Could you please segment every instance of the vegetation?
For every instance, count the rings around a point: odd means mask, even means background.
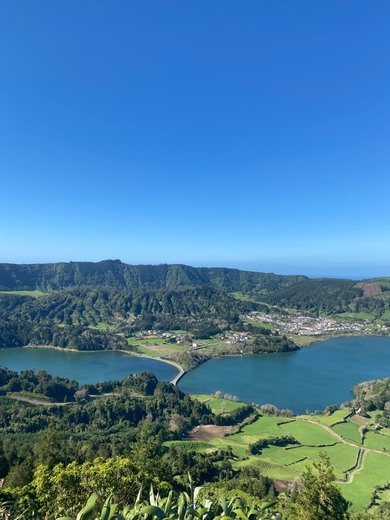
[[[314,467],[316,473],[309,467],[302,473],[302,490],[296,495],[292,496],[285,506],[286,516],[289,520],[298,520],[302,519],[309,520],[342,520],[348,518],[348,503],[342,495],[340,491],[335,484],[335,476],[328,457],[322,452],[318,462],[314,463]]]
[[[327,416],[316,416],[316,425],[303,419],[261,414],[252,407],[221,398],[206,396],[193,400],[168,383],[159,383],[151,373],[131,376],[122,380],[81,387],[74,382],[51,377],[44,372],[24,371],[19,375],[3,368],[1,376],[0,416],[2,420],[2,442],[0,446],[0,478],[5,477],[5,485],[0,496],[14,504],[15,514],[28,511],[32,518],[50,511],[52,515],[76,515],[91,493],[96,492],[119,504],[117,511],[131,511],[139,503],[145,508],[150,484],[164,496],[172,492],[171,501],[184,492],[189,471],[195,484],[204,486],[204,492],[214,505],[208,518],[221,512],[219,499],[223,494],[228,502],[233,497],[241,497],[242,512],[247,514],[254,503],[258,509],[250,518],[262,518],[266,515],[278,515],[282,518],[316,518],[300,516],[300,508],[306,507],[306,500],[315,500],[315,493],[310,499],[291,491],[283,502],[271,479],[291,479],[301,477],[305,489],[305,479],[319,479],[332,496],[325,504],[313,506],[313,515],[320,514],[321,508],[333,507],[345,514],[344,503],[334,490],[333,479],[337,476],[342,494],[352,502],[354,511],[362,510],[369,503],[377,485],[385,485],[390,459],[386,454],[365,452],[363,459],[358,457],[359,445],[355,447],[343,443],[327,429],[332,412],[341,425],[350,423],[349,411],[334,410]],[[61,386],[74,392],[66,406],[48,406],[18,402],[9,397],[27,392],[38,397],[46,395],[54,380]],[[198,440],[196,436],[187,441],[181,438],[195,426],[212,424],[216,431],[207,441]],[[216,407],[217,416],[205,405],[209,400],[212,404],[217,401],[238,405],[227,410]],[[334,466],[332,481],[326,484],[326,467],[330,463]],[[222,436],[217,428],[233,428],[228,436]],[[316,470],[307,469],[308,462],[316,463],[319,456],[320,461]],[[272,510],[261,510],[262,504],[273,504]],[[102,505],[98,500],[93,507],[94,515]],[[387,431],[383,430],[382,437],[388,440]],[[322,450],[327,462],[320,455]]]
[[[325,414],[294,417],[291,411],[276,411],[271,405],[262,409],[240,403],[235,396],[198,396],[193,399],[168,383],[159,383],[152,374],[141,374],[116,381],[80,386],[77,382],[30,370],[19,373],[0,368],[0,479],[5,479],[0,495],[0,517],[51,518],[68,515],[84,518],[121,518],[215,518],[224,515],[233,518],[336,518],[348,518],[346,499],[352,501],[350,509],[370,519],[386,515],[386,487],[390,479],[390,380],[372,381],[354,387],[354,398],[343,411],[329,405]],[[120,349],[174,358],[188,370],[212,356],[244,352],[279,352],[298,348],[292,338],[278,332],[264,317],[307,314],[355,317],[363,323],[372,318],[385,325],[390,316],[389,279],[358,283],[348,280],[312,280],[298,276],[288,277],[226,269],[197,269],[185,266],[129,266],[118,261],[17,266],[0,263],[0,348],[27,345],[50,345],[81,350]],[[281,490],[281,481],[300,479],[302,488]],[[148,492],[151,485],[166,498]],[[252,315],[262,313],[263,320],[252,320]],[[195,495],[195,484],[204,488]],[[189,473],[191,490],[186,492]],[[92,493],[88,506],[80,511]]]
[[[356,287],[356,282],[349,280],[316,279],[312,280],[305,280],[296,285],[282,289],[264,297],[264,301],[284,307],[289,307],[297,309],[316,313],[320,312],[331,313],[338,313],[350,310],[350,304],[363,295],[363,290]]]
[[[231,292],[236,291],[245,293],[266,294],[306,279],[304,276],[284,276],[271,273],[261,273],[242,271],[236,269],[216,268],[198,268],[182,265],[140,265],[136,266],[125,264],[117,260],[107,260],[98,263],[86,262],[77,262],[50,264],[0,264],[0,290],[29,290],[56,291],[71,287],[92,286],[99,286],[126,289],[169,289],[181,287],[207,286]]]

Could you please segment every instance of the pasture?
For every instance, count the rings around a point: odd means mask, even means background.
[[[297,419],[308,420],[329,426],[333,426],[337,423],[344,421],[347,417],[351,415],[350,410],[337,410],[329,415],[303,415],[297,416]]]
[[[183,446],[188,442],[194,451],[206,453],[216,449],[220,450],[231,451],[233,455],[232,464],[235,469],[251,466],[259,468],[264,476],[276,479],[287,480],[298,479],[307,466],[318,460],[320,452],[324,452],[328,455],[343,495],[353,503],[352,510],[359,511],[368,505],[375,486],[383,485],[390,480],[390,456],[386,454],[390,449],[390,431],[386,429],[378,432],[370,431],[366,432],[366,439],[362,447],[359,428],[360,422],[351,418],[349,410],[340,410],[331,415],[301,416],[293,418],[270,416],[260,416],[251,424],[242,427],[238,432],[222,437],[217,436],[205,442],[189,441],[176,441]],[[271,443],[254,455],[249,452],[249,447],[258,440],[284,437],[288,435],[292,437],[299,443],[285,446],[276,446]],[[198,400],[214,405],[215,400],[220,401],[213,396],[197,395]],[[382,454],[363,450],[363,458],[359,459],[359,449],[365,450],[369,448],[385,452]],[[216,410],[222,411],[218,404]],[[336,433],[345,440],[340,440]],[[352,441],[356,446],[347,443]],[[228,402],[232,404],[243,404]]]
[[[390,469],[390,457],[383,454],[372,453],[368,452],[365,457],[363,469],[355,474],[351,484],[339,484],[341,490],[345,498],[352,502],[351,511],[361,511],[369,502],[375,486],[383,486],[389,481]]]
[[[362,438],[360,433],[358,424],[354,422],[346,422],[344,423],[340,423],[333,426],[332,430],[345,439],[353,442],[357,444],[362,444]]]
[[[390,452],[390,437],[384,435],[380,432],[368,431],[365,435],[364,443],[364,447],[372,449],[386,452]],[[389,475],[389,481],[390,479],[390,473]]]
[[[338,440],[319,425],[301,421],[294,421],[280,425],[280,427],[288,434],[294,437],[300,444],[310,446],[323,446],[335,444]]]
[[[232,401],[227,399],[214,397],[206,394],[194,394],[190,396],[208,405],[212,411],[214,413],[218,415],[222,415],[230,412],[243,406],[245,403],[239,401],[239,402]]]

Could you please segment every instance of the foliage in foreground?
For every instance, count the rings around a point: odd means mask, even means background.
[[[314,463],[314,468],[316,472],[310,467],[306,468],[302,475],[302,490],[298,493],[294,492],[285,505],[285,513],[284,517],[289,520],[343,520],[349,518],[348,509],[348,502],[345,500],[340,491],[334,483],[335,477],[329,458],[326,453],[321,452],[320,457],[318,462]]]
[[[351,518],[348,512],[348,504],[335,484],[335,476],[326,453],[321,453],[319,461],[314,464],[314,468],[307,467],[302,476],[301,487],[286,495],[275,499],[260,501],[250,495],[246,501],[238,493],[232,496],[221,488],[216,496],[211,489],[194,486],[193,479],[189,475],[189,492],[181,492],[177,496],[172,488],[168,493],[169,486],[161,480],[148,478],[140,471],[140,467],[128,467],[129,461],[122,461],[125,466],[118,467],[119,460],[111,460],[109,468],[101,464],[95,468],[90,465],[87,469],[90,488],[95,488],[85,506],[81,508],[81,494],[76,492],[74,484],[79,479],[77,472],[66,476],[74,482],[69,488],[70,494],[63,488],[55,498],[53,494],[53,488],[47,485],[48,480],[57,478],[55,474],[51,475],[49,470],[42,468],[36,480],[40,488],[37,495],[41,503],[41,508],[33,508],[34,504],[25,500],[19,503],[18,513],[23,512],[19,518],[27,520],[44,516],[46,520],[152,520],[156,519],[187,520],[196,518],[206,520],[258,520],[262,519],[287,520],[346,520]],[[169,494],[164,498],[153,492],[153,484]],[[144,485],[150,485],[150,492],[148,498],[142,490]],[[126,489],[134,491],[138,484],[138,494],[126,493]],[[110,495],[104,503],[100,497]],[[122,489],[112,486],[113,482],[118,484]],[[5,514],[1,518],[16,518]],[[376,518],[364,515],[356,518]],[[137,475],[133,478],[133,470],[137,470]],[[118,480],[118,471],[123,474]],[[103,468],[103,474],[98,473]],[[132,505],[127,505],[131,501]]]
[[[120,513],[118,509],[118,504],[113,504],[110,496],[104,503],[102,508],[99,504],[100,496],[96,493],[92,494],[84,508],[78,514],[76,519],[69,517],[61,517],[57,520],[131,520],[136,519],[151,520],[155,519],[188,520],[196,518],[205,520],[220,519],[239,519],[243,520],[278,519],[278,516],[267,510],[270,504],[264,504],[263,509],[255,506],[247,506],[241,498],[234,498],[227,500],[224,496],[218,499],[200,498],[201,488],[193,486],[190,480],[190,493],[184,492],[174,499],[172,490],[166,498],[162,498],[151,489],[148,503],[140,501],[141,490],[134,505],[125,507]]]

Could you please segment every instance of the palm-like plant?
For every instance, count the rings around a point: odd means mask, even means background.
[[[276,520],[280,518],[269,511],[268,507],[263,511],[255,506],[247,507],[241,498],[235,498],[228,500],[223,496],[216,500],[199,497],[200,487],[194,487],[191,479],[189,493],[185,492],[180,493],[178,499],[174,500],[173,491],[167,497],[163,498],[151,488],[149,496],[149,503],[140,502],[141,489],[133,506],[126,506],[121,512],[117,512],[118,505],[112,503],[112,497],[107,498],[100,510],[98,505],[99,495],[95,493],[90,497],[86,505],[78,514],[76,519],[69,517],[62,517],[56,520],[164,520],[191,520],[195,519],[202,520],[249,520],[272,519]]]

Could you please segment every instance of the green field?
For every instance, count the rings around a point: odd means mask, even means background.
[[[200,441],[193,441],[187,440],[189,441],[168,441],[164,443],[165,447],[175,446],[184,448],[186,451],[191,452],[205,453],[216,450],[216,448],[206,442]]]
[[[300,419],[309,420],[314,422],[318,422],[320,424],[324,424],[328,426],[332,426],[337,423],[345,420],[350,414],[350,410],[337,410],[330,415],[303,415],[297,416],[298,421]]]
[[[293,334],[288,336],[290,337],[289,338],[293,340],[298,346],[303,347],[308,346],[315,342],[319,341],[322,338],[318,336],[304,336]]]
[[[375,486],[382,486],[390,480],[390,455],[364,451],[362,459],[358,458],[361,441],[359,429],[360,423],[351,418],[349,410],[338,410],[331,415],[303,416],[292,418],[269,416],[259,416],[257,420],[243,428],[237,433],[223,437],[215,437],[206,442],[198,441],[179,441],[165,445],[175,444],[182,445],[188,450],[206,453],[216,449],[227,451],[231,449],[233,453],[232,465],[235,469],[251,466],[259,468],[262,474],[271,478],[286,480],[298,479],[307,466],[318,460],[320,452],[324,452],[328,455],[343,495],[353,503],[352,511],[361,511],[369,502]],[[390,450],[390,430],[384,429],[379,432],[367,431],[363,449]],[[259,439],[280,437],[290,435],[298,441],[297,445],[281,446],[269,445],[255,455],[249,454],[248,447]],[[199,394],[195,398],[210,405],[217,414],[222,412],[221,400],[209,395]],[[325,428],[330,428],[347,441],[343,442]],[[346,443],[351,441],[357,443],[356,447]],[[235,403],[228,401],[229,405],[239,405],[243,403]]]
[[[286,433],[291,435],[301,444],[309,446],[323,446],[335,444],[337,439],[318,425],[301,421],[294,421],[281,425],[281,427]]]
[[[213,397],[209,395],[203,394],[192,394],[191,397],[195,398],[208,405],[212,411],[216,414],[224,414],[228,413],[245,405],[245,403],[241,402],[236,402],[226,399]]]
[[[381,451],[390,452],[390,437],[389,437],[378,432],[368,431],[365,435],[364,443],[364,447]],[[390,480],[390,474],[389,476],[389,482]]]
[[[271,437],[280,437],[286,434],[285,433],[278,424],[286,419],[270,416],[260,416],[256,421],[249,425],[244,427],[241,432],[235,435],[230,437],[231,438],[235,437],[238,441],[247,446],[253,443],[262,438]]]
[[[374,453],[367,453],[365,459],[363,469],[354,475],[353,482],[350,484],[339,484],[340,488],[345,498],[352,502],[351,511],[357,511],[362,510],[369,502],[375,486],[384,486],[390,479],[390,456]]]
[[[344,423],[340,423],[333,426],[332,429],[333,430],[342,437],[357,444],[361,444],[362,440],[358,424],[354,422],[346,422]]]
[[[127,341],[128,345],[133,347],[140,353],[152,357],[160,357],[169,356],[178,352],[182,352],[185,348],[189,348],[183,345],[168,342],[163,338],[156,336],[139,337],[130,337]]]
[[[232,464],[234,468],[252,467],[256,467],[260,469],[262,474],[271,478],[286,480],[291,480],[296,479],[299,475],[296,470],[292,466],[288,466],[267,461],[260,458],[256,456],[251,456],[244,460]]]

